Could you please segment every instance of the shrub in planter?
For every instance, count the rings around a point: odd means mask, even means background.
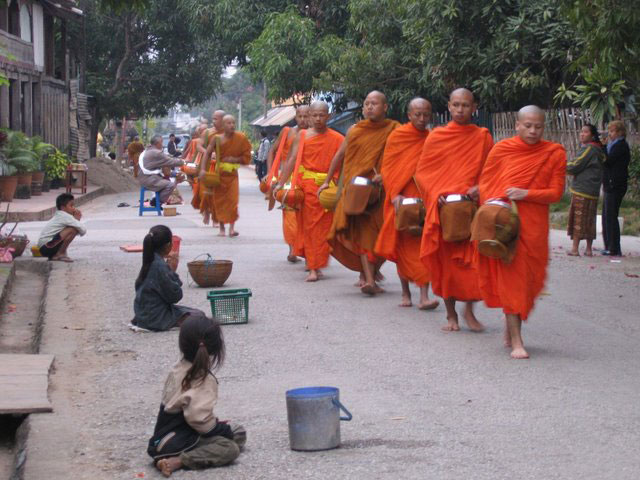
[[[70,163],[68,156],[56,148],[53,153],[48,154],[44,162],[46,177],[52,180],[51,188],[54,188],[54,180],[60,180],[65,177],[67,168]]]

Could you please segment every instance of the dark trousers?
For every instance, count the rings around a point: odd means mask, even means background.
[[[621,255],[620,236],[620,230],[618,220],[619,211],[623,198],[626,193],[627,188],[604,192],[603,204],[602,223],[603,238],[605,249],[616,255]]]
[[[256,165],[256,173],[258,177],[259,180],[262,180],[267,174],[267,162],[265,162],[257,161],[255,165]]]

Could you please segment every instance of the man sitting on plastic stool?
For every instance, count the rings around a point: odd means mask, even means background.
[[[164,178],[162,170],[165,167],[171,168],[184,165],[184,163],[181,159],[172,157],[163,153],[162,136],[156,135],[151,138],[151,143],[139,157],[139,161],[140,172],[138,178],[139,183],[146,189],[154,192],[158,192],[161,204],[166,203],[169,198],[176,187],[176,183]],[[155,197],[151,201],[151,205],[155,207]]]

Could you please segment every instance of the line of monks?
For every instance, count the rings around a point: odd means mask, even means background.
[[[229,237],[235,237],[239,235],[234,225],[238,218],[239,189],[238,168],[249,163],[251,159],[251,144],[243,133],[235,131],[236,125],[234,117],[221,110],[213,112],[212,120],[213,126],[209,129],[207,124],[201,124],[196,130],[191,142],[183,154],[183,158],[191,163],[193,171],[186,170],[187,177],[193,188],[192,206],[202,214],[204,223],[219,227],[219,236],[226,236],[226,224],[229,225]],[[212,186],[205,181],[206,174],[216,174],[218,185]]]
[[[548,207],[562,197],[565,180],[566,152],[561,145],[543,140],[544,112],[536,106],[523,107],[517,115],[516,136],[494,144],[490,131],[472,124],[472,116],[477,107],[473,93],[464,88],[451,92],[448,105],[452,120],[445,126],[429,131],[432,104],[420,97],[408,104],[408,123],[403,125],[386,117],[388,103],[384,93],[373,91],[366,97],[363,107],[364,119],[350,128],[345,137],[326,126],[330,110],[322,100],[296,109],[296,127],[283,129],[269,154],[268,197],[270,204],[282,189],[299,190],[302,199],[296,209],[283,204],[283,236],[290,249],[288,260],[294,262],[298,256],[304,257],[308,274],[305,281],[316,282],[332,256],[346,267],[361,274],[358,285],[363,293],[372,296],[383,292],[379,285],[380,267],[385,260],[395,262],[402,285],[402,307],[411,307],[410,281],[421,287],[419,309],[435,309],[439,302],[427,298],[429,282],[435,294],[444,300],[447,320],[444,332],[460,331],[456,302],[464,302],[463,319],[472,331],[485,329],[473,314],[473,303],[482,299],[490,307],[502,307],[505,317],[505,345],[510,347],[512,358],[528,358],[521,336],[521,323],[527,319],[544,284],[548,259]],[[471,238],[455,241],[444,239],[441,211],[451,196],[463,197],[480,206],[497,199],[512,205],[519,218],[519,234],[514,242],[509,259],[491,258],[478,252],[478,242]],[[397,228],[397,212],[407,199],[420,199],[424,205],[424,223],[420,236]],[[365,182],[379,193],[378,201],[369,202],[361,213],[355,213],[345,193],[349,185]],[[324,207],[319,199],[324,191],[337,185],[339,194],[333,211]],[[226,223],[236,219],[221,217],[217,203],[210,211],[213,218]]]

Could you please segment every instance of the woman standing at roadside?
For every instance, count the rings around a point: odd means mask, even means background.
[[[595,126],[590,124],[585,124],[580,131],[580,140],[583,146],[575,159],[568,161],[566,173],[573,176],[570,190],[572,194],[567,233],[573,240],[572,250],[566,253],[570,256],[579,256],[579,244],[582,239],[586,240],[585,256],[593,256],[592,243],[596,236],[596,225],[597,207],[603,172],[603,164],[605,156],[603,147],[600,141],[598,132]]]

